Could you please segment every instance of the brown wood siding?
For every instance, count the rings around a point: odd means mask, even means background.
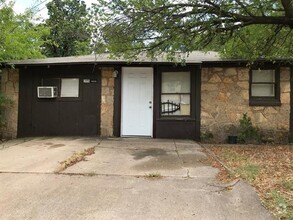
[[[200,140],[200,77],[200,69],[198,65],[193,66],[180,67],[164,66],[159,66],[156,68],[155,79],[155,101],[154,99],[155,107],[155,119],[154,124],[155,130],[154,136],[157,138],[168,138],[189,139]],[[191,113],[190,117],[178,117],[170,119],[164,118],[160,116],[161,82],[161,73],[164,71],[190,71],[191,75]]]
[[[18,132],[17,136],[20,137],[32,136],[31,132],[32,120],[32,86],[33,88],[32,81],[32,72],[27,70],[28,69],[22,69],[20,70],[19,81],[19,100],[18,127],[17,132]]]
[[[35,136],[67,136],[71,135],[90,136],[99,135],[100,131],[100,108],[101,82],[99,70],[91,65],[60,65],[62,66],[38,67],[30,67],[26,69],[21,69],[20,74],[20,94],[18,137]],[[43,99],[37,98],[37,86],[41,86],[43,79],[53,78],[79,78],[79,98],[65,98]],[[83,79],[91,79],[91,83],[83,83]]]
[[[117,137],[120,137],[121,127],[121,85],[122,73],[121,75],[122,70],[121,66],[116,66],[114,69],[118,71],[118,75],[115,79],[114,92],[114,114],[113,127],[114,125],[113,131],[113,135]]]

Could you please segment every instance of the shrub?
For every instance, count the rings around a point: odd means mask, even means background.
[[[212,133],[209,131],[204,131],[206,132],[202,132],[201,135],[201,141],[207,143],[211,142],[214,137]]]
[[[248,113],[244,113],[242,117],[239,121],[240,124],[239,129],[238,141],[241,143],[259,143],[261,139],[259,130],[255,127],[253,125],[251,121],[251,118],[246,114]]]
[[[3,93],[0,92],[0,131],[2,134],[3,130],[3,129],[6,125],[5,110],[10,107],[12,106],[12,101],[6,97]]]

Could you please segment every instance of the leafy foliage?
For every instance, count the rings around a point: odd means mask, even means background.
[[[204,131],[206,132],[201,132],[201,142],[207,143],[211,141],[212,141],[213,137],[214,137],[212,133],[209,131]]]
[[[154,56],[158,53],[167,52],[172,55],[179,51],[186,52],[197,50],[214,50],[219,51],[226,57],[246,58],[247,59],[268,58],[272,59],[288,57],[292,59],[293,46],[292,42],[293,38],[292,27],[293,29],[293,5],[292,0],[281,0],[277,1],[269,0],[250,0],[246,1],[222,0],[208,0],[204,1],[190,0],[182,1],[160,0],[155,1],[151,0],[117,0],[113,1],[99,0],[94,9],[97,16],[97,26],[100,27],[100,44],[105,44],[108,50],[118,56],[131,57],[135,57],[141,52],[147,51],[150,56]]]
[[[266,58],[272,60],[279,58],[283,58],[288,59],[292,58],[293,47],[291,42],[293,41],[293,36],[291,28],[284,28],[279,26],[273,25],[267,25],[263,26],[257,25],[253,25],[251,26],[243,28],[236,33],[233,33],[233,37],[229,38],[223,45],[220,49],[220,51],[225,57],[242,58],[246,58],[253,61],[259,58]]]
[[[239,121],[240,124],[239,129],[239,134],[238,139],[240,143],[248,143],[255,142],[259,143],[260,141],[260,135],[258,129],[254,127],[251,121],[251,118],[246,114],[248,113],[244,113],[242,117]]]
[[[4,94],[0,92],[0,129],[4,129],[2,128],[5,127],[6,123],[5,118],[6,120],[5,115],[5,110],[11,106],[13,104],[11,100],[7,98]]]
[[[45,49],[45,54],[50,57],[59,57],[79,55],[89,54],[90,52],[91,31],[90,26],[90,19],[88,15],[88,10],[84,1],[76,0],[66,0],[62,1],[58,0],[53,0],[47,4],[48,11],[49,17],[46,21],[46,25],[51,28],[50,33],[47,39],[49,41],[44,45]]]
[[[47,34],[48,34],[48,28],[38,25],[32,23],[31,20],[33,15],[31,11],[27,11],[23,14],[15,14],[13,10],[13,4],[8,2],[8,3],[4,0],[0,0],[0,59],[0,63],[4,61],[15,59],[19,59],[36,58],[42,57],[40,47],[45,41],[41,38]]]

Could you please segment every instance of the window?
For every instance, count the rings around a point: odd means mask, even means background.
[[[74,98],[74,101],[75,99],[80,97],[79,90],[79,78],[43,78],[39,86],[47,86],[52,87],[50,86],[57,87],[57,98],[64,98],[67,100],[72,100],[66,98]]]
[[[253,69],[255,70],[251,70],[250,79],[250,105],[278,105],[280,104],[279,85],[279,72],[274,69]]]
[[[190,102],[191,97],[190,78],[190,72],[162,72],[161,96],[161,116],[190,116]]]
[[[61,81],[61,92],[60,97],[79,97],[79,79],[77,78],[62,78]]]

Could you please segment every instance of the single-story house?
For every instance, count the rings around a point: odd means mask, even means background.
[[[272,139],[278,143],[285,143],[293,139],[293,119],[290,100],[293,93],[291,86],[292,67],[281,61],[272,63],[261,60],[250,68],[244,60],[223,59],[215,52],[194,52],[185,58],[185,65],[176,64],[168,61],[162,57],[152,60],[143,57],[130,63],[126,60],[109,58],[107,54],[83,56],[25,60],[13,62],[15,68],[1,68],[1,89],[14,103],[13,107],[7,110],[7,117],[8,123],[5,132],[6,136],[15,137],[44,136],[103,136],[130,137],[141,136],[157,138],[179,138],[199,140],[209,138],[214,142],[225,142],[228,135],[232,135],[239,125],[239,120],[245,112],[250,116],[254,125],[258,127],[268,140]]]

